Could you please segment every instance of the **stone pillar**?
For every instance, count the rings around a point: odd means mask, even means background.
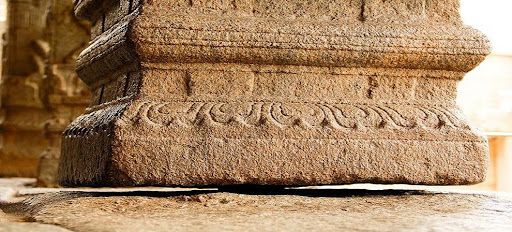
[[[73,15],[73,2],[69,0],[9,0],[8,5],[8,31],[7,35],[5,71],[2,80],[2,105],[3,119],[1,126],[2,145],[0,152],[0,176],[11,176],[40,177],[40,182],[45,185],[51,185],[55,182],[57,170],[61,136],[62,132],[71,121],[82,113],[90,98],[87,88],[78,78],[74,70],[76,59],[80,51],[87,46],[90,37],[89,33],[90,27],[77,20]]]
[[[46,39],[51,49],[50,50],[47,62],[46,77],[46,84],[42,87],[47,89],[46,95],[49,113],[52,117],[45,124],[45,137],[49,144],[40,157],[38,169],[38,180],[41,185],[49,186],[53,186],[57,184],[57,174],[59,161],[60,157],[62,134],[69,123],[84,112],[86,106],[90,104],[91,94],[87,86],[78,77],[75,70],[76,60],[81,51],[87,46],[90,40],[90,25],[77,19],[73,13],[73,0],[51,0],[51,5],[47,21],[47,29]]]
[[[7,21],[7,38],[5,50],[5,62],[3,66],[4,72],[2,79],[2,119],[1,128],[2,144],[0,154],[0,176],[27,176],[36,177],[38,157],[47,146],[47,142],[42,134],[43,123],[50,118],[46,111],[43,99],[41,98],[42,92],[41,86],[44,78],[45,64],[48,54],[48,45],[44,40],[45,27],[49,1],[10,0],[8,4]]]
[[[488,148],[486,139],[466,121],[455,103],[457,82],[484,59],[489,51],[488,40],[479,32],[463,25],[458,14],[458,0],[359,0],[355,1],[333,0],[304,1],[300,0],[151,0],[75,0],[77,16],[92,20],[94,41],[79,57],[77,70],[80,76],[94,91],[94,104],[66,130],[63,142],[63,156],[60,166],[60,180],[63,185],[167,186],[272,185],[289,186],[358,183],[396,183],[438,185],[479,183],[485,178]]]

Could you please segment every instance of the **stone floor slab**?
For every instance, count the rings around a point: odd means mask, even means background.
[[[212,190],[178,191],[159,192],[155,191],[109,192],[62,192],[41,194],[28,198],[21,202],[2,206],[6,211],[22,213],[29,221],[57,225],[75,231],[230,231],[329,231],[337,230],[356,231],[512,231],[512,199],[511,195],[486,194],[437,193],[425,191],[403,190],[296,189],[288,190],[252,191],[242,192],[238,191],[224,192]]]
[[[0,232],[70,232],[69,230],[56,226],[43,224],[35,223],[1,223],[0,226]]]

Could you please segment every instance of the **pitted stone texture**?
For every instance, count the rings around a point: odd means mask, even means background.
[[[137,231],[309,231],[497,231],[510,231],[512,227],[512,200],[510,196],[490,194],[442,194],[426,192],[407,191],[319,190],[286,190],[248,194],[213,192],[144,192],[120,193],[64,193],[40,195],[27,200],[22,204],[17,206],[17,210],[32,221],[56,225],[79,232],[114,231],[126,232]]]
[[[489,51],[488,41],[481,33],[462,24],[458,15],[458,0],[329,1],[313,1],[306,4],[302,0],[256,1],[187,1],[183,0],[119,1],[77,0],[75,13],[91,20],[96,27],[97,36],[78,58],[77,73],[95,92],[95,103],[65,131],[63,143],[63,157],[60,167],[61,182],[65,185],[164,186],[278,185],[293,186],[371,182],[439,185],[479,183],[485,178],[487,159],[487,142],[478,130],[470,126],[455,103],[457,81],[485,58]]]

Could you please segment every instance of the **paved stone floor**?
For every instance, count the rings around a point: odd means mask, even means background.
[[[498,193],[467,193],[453,191],[413,190],[409,187],[405,190],[383,190],[380,186],[369,190],[358,187],[325,187],[321,189],[308,188],[279,190],[271,189],[257,191],[253,189],[227,189],[223,191],[208,189],[141,188],[131,189],[43,189],[30,187],[31,181],[26,179],[10,180],[0,180],[0,231],[120,231],[124,232],[137,231],[512,231],[512,196]]]

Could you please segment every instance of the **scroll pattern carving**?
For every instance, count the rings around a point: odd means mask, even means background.
[[[398,129],[428,128],[437,129],[446,128],[458,130],[466,130],[470,129],[460,117],[458,110],[450,110],[442,106],[434,106],[416,105],[349,103],[290,103],[268,102],[142,102],[129,118],[134,123],[147,123],[154,126],[185,127],[190,127],[203,124],[218,125],[237,124],[247,126],[261,126],[266,124],[281,127],[290,127],[297,126],[308,129],[327,127],[338,129]]]

